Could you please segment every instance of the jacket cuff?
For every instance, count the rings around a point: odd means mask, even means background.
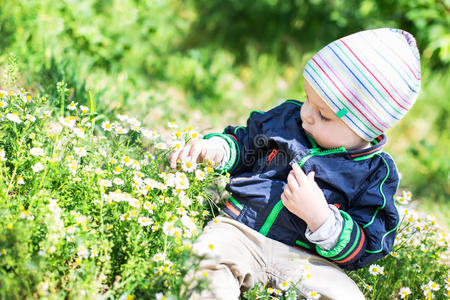
[[[366,243],[365,238],[364,232],[357,223],[353,220],[349,214],[344,211],[338,210],[343,218],[343,226],[342,231],[339,237],[339,240],[336,245],[333,249],[327,251],[322,249],[316,245],[316,250],[318,254],[322,256],[327,258],[335,263],[344,265],[360,257],[364,252]]]
[[[229,147],[230,154],[229,159],[222,168],[216,170],[218,173],[223,174],[227,172],[231,172],[236,166],[238,161],[239,161],[239,148],[236,140],[231,135],[225,134],[216,133],[212,133],[204,136],[203,139],[209,139],[213,137],[218,137],[224,139],[227,143]]]
[[[331,210],[329,217],[326,220],[314,233],[308,228],[306,229],[305,236],[310,242],[315,244],[323,250],[328,251],[334,248],[338,244],[340,235],[342,231],[343,227],[343,218],[340,213],[337,207],[331,204],[327,204]]]

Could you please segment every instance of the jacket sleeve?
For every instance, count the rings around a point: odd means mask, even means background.
[[[269,120],[282,117],[285,112],[289,110],[288,105],[297,106],[300,104],[292,104],[293,100],[289,100],[266,112],[256,111],[252,111],[247,121],[247,126],[227,126],[222,133],[214,133],[203,136],[206,140],[214,136],[218,136],[226,140],[230,148],[230,159],[221,170],[217,171],[221,173],[229,172],[231,176],[245,172],[250,171],[257,160],[259,153],[257,150],[267,146],[268,137],[264,133],[264,124]]]
[[[342,231],[337,244],[333,249],[326,251],[316,247],[318,254],[334,262],[344,269],[351,270],[361,268],[368,264],[376,261],[388,254],[391,250],[395,240],[396,231],[400,221],[400,218],[394,203],[394,198],[398,185],[399,180],[397,171],[394,162],[387,153],[376,154],[376,158],[370,163],[377,163],[378,165],[375,170],[367,179],[368,183],[355,199],[352,199],[350,207],[340,211],[344,221]]]

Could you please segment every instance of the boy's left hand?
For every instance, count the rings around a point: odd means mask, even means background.
[[[298,164],[293,164],[292,169],[288,176],[284,191],[281,196],[282,202],[287,209],[305,221],[312,232],[316,231],[326,220],[332,211],[328,206],[328,204],[322,191],[314,180],[315,172],[310,172],[307,176],[303,171]]]

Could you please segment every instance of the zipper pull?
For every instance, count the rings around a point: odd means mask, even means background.
[[[310,151],[311,152],[307,155],[313,155],[318,153],[322,151],[321,150],[320,148],[311,148]]]

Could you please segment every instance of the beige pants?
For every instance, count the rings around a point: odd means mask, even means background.
[[[269,238],[243,224],[225,216],[220,216],[209,223],[194,245],[194,249],[209,256],[200,262],[200,271],[196,273],[196,277],[206,276],[210,283],[208,291],[204,291],[200,294],[194,294],[190,299],[239,299],[241,291],[249,289],[254,286],[257,282],[266,283],[267,287],[271,287],[282,290],[287,284],[295,287],[299,298],[309,298],[308,294],[315,292],[321,294],[320,299],[364,299],[363,295],[355,284],[341,269],[324,259],[289,246]]]

